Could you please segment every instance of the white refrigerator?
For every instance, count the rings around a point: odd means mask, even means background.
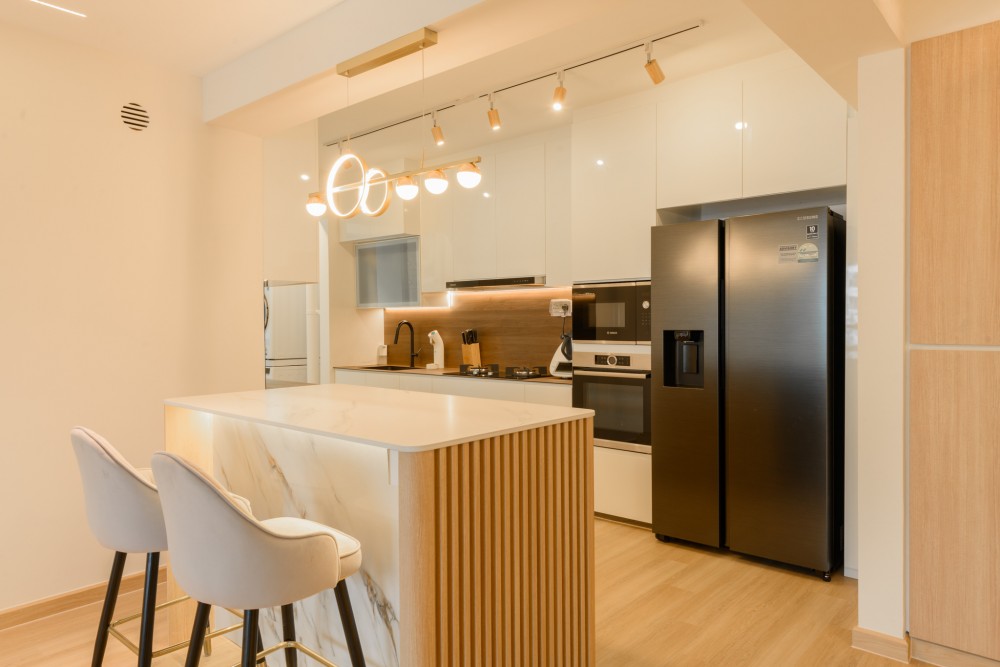
[[[288,283],[276,281],[264,281],[264,337],[265,359],[265,387],[269,388],[318,382],[318,334],[317,287],[316,283]]]

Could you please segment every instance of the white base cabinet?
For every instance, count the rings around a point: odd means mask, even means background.
[[[651,475],[651,455],[647,454],[600,447],[594,447],[594,500],[595,512],[651,525],[652,490]]]

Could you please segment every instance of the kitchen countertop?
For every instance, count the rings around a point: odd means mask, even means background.
[[[482,381],[484,379],[472,376],[450,375],[448,373],[458,373],[459,367],[450,367],[435,369],[429,369],[416,367],[408,370],[396,370],[392,371],[364,366],[335,366],[334,370],[345,370],[400,374],[414,374],[455,377],[472,380]],[[501,377],[489,379],[494,380],[498,379],[519,382],[527,382],[571,385],[573,380],[551,376],[522,379]]]
[[[438,449],[458,444],[593,416],[593,410],[351,385],[323,384],[317,385],[167,399],[167,405],[332,437],[392,450],[412,452]]]

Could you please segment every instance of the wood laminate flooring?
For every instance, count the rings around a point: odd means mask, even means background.
[[[856,625],[857,583],[838,574],[829,584],[811,575],[725,553],[674,543],[660,543],[646,530],[598,519],[596,523],[597,633],[597,667],[800,667],[897,667],[900,663],[850,648],[852,628]],[[4,667],[84,667],[88,665],[101,605],[95,604],[0,632],[0,664]],[[202,660],[203,667],[227,667],[239,661],[238,650],[231,642],[216,639],[212,656]],[[113,638],[108,645],[105,667],[132,667],[136,658]],[[142,598],[138,592],[121,596],[116,617],[138,610]],[[155,660],[154,665],[169,667],[183,664],[183,651]]]

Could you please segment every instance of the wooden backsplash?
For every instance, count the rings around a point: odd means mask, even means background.
[[[446,367],[458,367],[462,362],[460,332],[466,329],[478,330],[481,357],[484,364],[499,364],[502,369],[508,366],[548,366],[556,347],[560,344],[562,318],[549,315],[549,300],[554,299],[571,299],[571,288],[566,287],[474,292],[456,292],[452,294],[453,304],[450,308],[385,309],[385,341],[388,346],[388,360],[390,364],[409,365],[409,330],[404,326],[397,345],[391,344],[397,323],[405,319],[413,324],[415,337],[415,348],[423,348],[415,363],[419,368],[433,362],[433,350],[426,335],[436,328],[444,341]],[[572,318],[566,318],[566,332],[572,332]]]

